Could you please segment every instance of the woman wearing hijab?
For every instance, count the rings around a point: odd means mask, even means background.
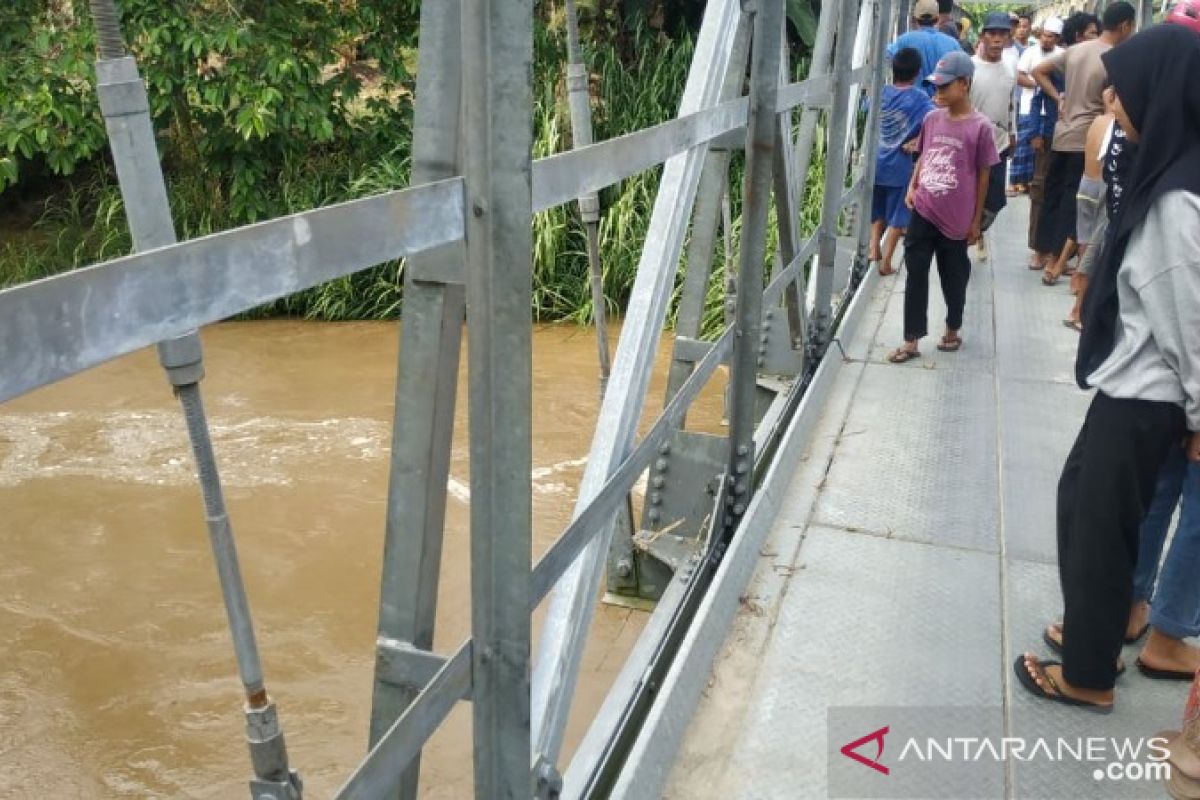
[[[1029,692],[1051,701],[1104,713],[1112,712],[1119,657],[1132,598],[1132,578],[1138,550],[1138,530],[1153,495],[1158,472],[1170,449],[1186,439],[1188,459],[1200,462],[1200,80],[1200,37],[1177,25],[1157,25],[1102,55],[1115,96],[1113,112],[1130,141],[1138,144],[1105,253],[1092,278],[1083,311],[1083,330],[1075,366],[1079,386],[1098,389],[1064,467],[1058,489],[1058,559],[1065,608],[1062,662],[1042,660],[1028,653],[1015,661],[1016,677]]]

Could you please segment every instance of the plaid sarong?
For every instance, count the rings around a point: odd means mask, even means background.
[[[1031,141],[1038,133],[1037,117],[1032,114],[1018,116],[1017,145],[1010,163],[1009,174],[1010,184],[1027,184],[1032,180],[1034,169],[1035,155],[1033,151]]]

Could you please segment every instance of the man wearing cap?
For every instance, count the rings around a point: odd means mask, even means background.
[[[1014,193],[1029,192],[1037,207],[1031,210],[1031,220],[1035,220],[1041,204],[1041,192],[1049,162],[1049,143],[1044,141],[1040,148],[1034,149],[1034,140],[1042,130],[1041,119],[1044,115],[1040,110],[1034,115],[1033,101],[1037,85],[1031,75],[1034,68],[1043,60],[1059,52],[1058,42],[1063,26],[1062,19],[1053,16],[1044,21],[1035,45],[1027,48],[1020,57],[1017,68],[1017,82],[1020,88],[1018,100],[1018,142],[1011,166],[1010,177]],[[1030,235],[1031,248],[1034,236]],[[1034,198],[1035,185],[1038,193]]]
[[[946,53],[959,50],[958,41],[934,29],[938,16],[938,0],[917,0],[913,9],[913,14],[916,28],[903,34],[888,46],[889,59],[905,47],[915,48],[921,55],[921,69],[917,82],[932,98],[933,88],[925,80],[937,63]]]
[[[1016,82],[1015,65],[1004,60],[1003,54],[1011,36],[1011,20],[1005,12],[992,12],[985,17],[982,28],[980,53],[973,58],[974,74],[970,89],[970,101],[975,110],[983,114],[992,125],[993,140],[1000,159],[992,168],[984,209],[983,228],[985,231],[1005,204],[1005,179],[1012,135],[1011,126],[1012,99]],[[981,257],[986,255],[982,238],[978,246]]]

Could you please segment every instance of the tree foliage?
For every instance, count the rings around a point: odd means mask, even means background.
[[[202,183],[217,213],[231,222],[253,221],[274,212],[264,188],[284,167],[321,156],[322,149],[353,138],[356,148],[396,136],[411,95],[405,57],[416,41],[418,0],[203,0],[181,4],[169,0],[118,0],[125,42],[139,62],[167,169]],[[94,89],[95,34],[83,0],[9,0],[0,14],[0,97],[11,99],[0,105],[0,191],[31,174],[67,175],[105,152],[106,141]]]

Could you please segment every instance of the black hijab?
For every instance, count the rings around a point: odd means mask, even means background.
[[[1081,388],[1088,388],[1087,377],[1104,362],[1114,347],[1119,310],[1116,279],[1132,233],[1141,225],[1154,203],[1165,193],[1178,189],[1200,194],[1200,35],[1176,24],[1156,24],[1102,55],[1109,80],[1141,139],[1125,180],[1122,201],[1116,218],[1110,222],[1109,242],[1092,278],[1083,304],[1083,328],[1076,361],[1076,379]]]

